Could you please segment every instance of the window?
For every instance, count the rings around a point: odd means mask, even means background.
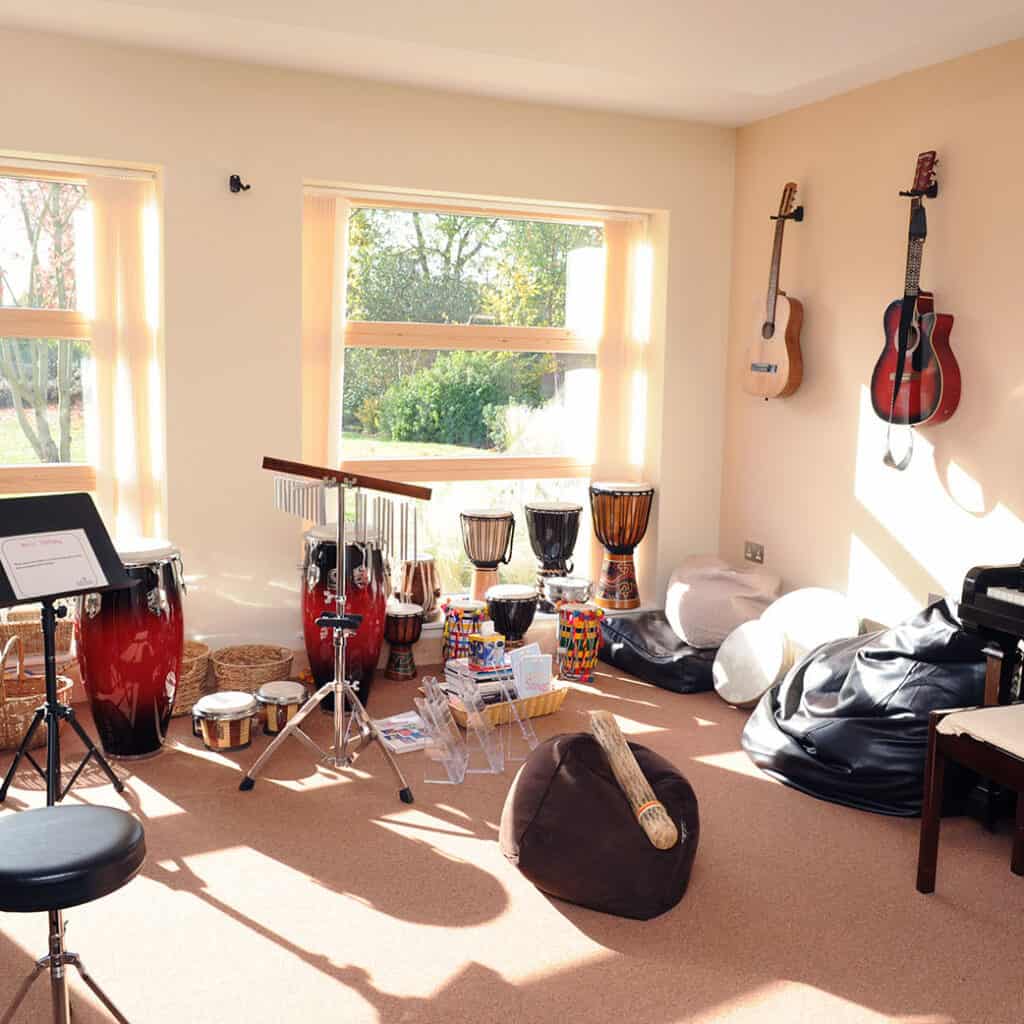
[[[87,463],[86,441],[91,392],[91,323],[80,310],[80,286],[87,202],[86,181],[0,172],[0,481],[3,491],[93,489],[96,474]],[[58,473],[48,471],[61,465]]]

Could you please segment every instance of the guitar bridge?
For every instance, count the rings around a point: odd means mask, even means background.
[[[907,372],[902,375],[901,381],[904,383],[908,383],[913,381],[920,380],[922,376],[920,372]],[[889,374],[889,378],[890,382],[895,382],[896,374],[894,372]]]
[[[750,371],[754,373],[760,373],[773,374],[778,372],[778,364],[766,363],[750,363]]]

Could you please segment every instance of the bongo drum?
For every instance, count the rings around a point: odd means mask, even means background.
[[[200,736],[208,749],[222,752],[245,749],[250,745],[253,727],[258,715],[258,700],[250,694],[236,691],[222,691],[202,697],[193,707],[193,732]]]
[[[574,567],[570,561],[577,539],[582,506],[573,503],[551,502],[533,502],[524,505],[526,522],[532,549],[538,560],[537,590],[541,597],[540,606],[543,611],[553,611],[554,607],[545,595],[544,583],[546,578],[570,576]]]
[[[287,723],[298,711],[307,698],[306,687],[297,681],[284,680],[265,683],[257,690],[256,697],[265,732],[269,734],[275,734],[281,731]]]
[[[442,660],[446,662],[453,659],[468,658],[470,647],[469,637],[480,631],[481,624],[487,620],[487,606],[483,601],[468,599],[452,599],[442,604],[444,619],[442,643]]]
[[[391,646],[385,672],[387,678],[399,680],[414,678],[416,674],[412,645],[418,641],[421,635],[423,620],[423,609],[418,603],[392,603],[388,604],[385,622],[385,637]]]
[[[419,605],[423,609],[422,622],[432,622],[441,616],[439,604],[442,591],[439,573],[433,557],[424,557],[413,560],[407,560],[402,563],[399,578],[399,585],[394,596],[400,600]]]
[[[475,565],[471,595],[474,600],[482,600],[488,589],[498,583],[497,565],[508,563],[511,559],[515,528],[514,516],[511,512],[491,509],[460,512],[460,518],[464,547],[467,557]]]
[[[584,604],[591,600],[593,589],[591,580],[581,577],[554,577],[545,577],[544,584],[545,594],[549,603],[556,608],[561,602],[570,602]]]
[[[375,534],[370,531],[365,542],[346,542],[346,612],[363,616],[357,632],[348,640],[346,651],[346,676],[356,687],[361,701],[366,705],[383,642],[387,599],[389,587],[385,559]],[[336,612],[337,572],[336,525],[330,524],[312,528],[304,536],[302,603],[304,638],[316,689],[333,680],[334,672],[333,629],[320,627],[315,623],[320,614]],[[333,711],[334,695],[329,695],[320,704],[322,711]]]
[[[589,683],[598,659],[598,653],[601,643],[601,622],[605,612],[594,603],[566,602],[559,605],[559,624],[558,669],[559,679]]]
[[[713,679],[715,690],[724,701],[737,707],[746,708],[754,706],[767,691],[785,676],[793,661],[784,634],[772,625],[759,620],[752,620],[739,626],[728,635],[716,654],[713,666]]]
[[[80,599],[77,606],[76,641],[82,678],[104,754],[112,758],[143,758],[159,753],[165,738],[181,668],[184,640],[182,604],[183,582],[179,549],[164,540],[142,540],[115,545],[129,577],[139,582],[135,587],[100,594],[91,592]]]
[[[532,623],[536,610],[538,600],[536,590],[530,586],[515,584],[500,584],[489,588],[486,595],[488,612],[498,633],[505,637],[505,649],[510,650],[523,646],[525,642],[524,638]]]
[[[595,598],[597,605],[607,609],[622,610],[640,607],[640,601],[633,558],[633,552],[647,531],[655,487],[646,483],[591,483],[590,498],[595,534],[606,550]]]

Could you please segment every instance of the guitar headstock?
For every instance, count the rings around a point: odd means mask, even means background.
[[[933,199],[938,194],[938,184],[935,169],[938,163],[936,151],[926,151],[918,155],[913,185],[910,194],[917,196],[926,196]]]
[[[789,182],[784,185],[779,205],[778,218],[788,218],[793,211],[797,190],[797,184],[794,182]]]

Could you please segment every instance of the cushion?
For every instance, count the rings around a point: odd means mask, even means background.
[[[662,688],[681,693],[701,692],[712,689],[712,670],[715,650],[699,650],[679,640],[668,624],[665,614],[657,610],[637,614],[606,617],[602,620],[602,644],[598,656],[600,660],[616,668]]]
[[[743,623],[757,618],[778,595],[781,583],[779,577],[761,572],[736,570],[715,556],[695,556],[685,560],[673,573],[667,588],[665,610],[668,621],[674,633],[682,641],[696,648],[717,648],[731,632]]]
[[[587,732],[555,736],[536,748],[516,776],[505,803],[500,830],[500,844],[504,853],[538,889],[551,896],[599,911],[630,918],[649,919],[675,907],[686,891],[699,839],[698,801],[686,778],[664,758],[641,745],[628,744],[655,793],[679,828],[680,841],[669,850],[656,850],[640,827],[599,743]]]
[[[965,735],[975,740],[999,749],[1024,760],[1024,703],[1008,706],[980,708],[950,714],[940,720],[936,728],[939,733],[954,735]]]

